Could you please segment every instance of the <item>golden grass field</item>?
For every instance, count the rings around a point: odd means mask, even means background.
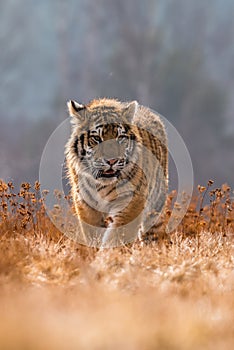
[[[214,189],[211,180],[206,187],[199,187],[197,193],[185,217],[179,227],[169,237],[162,232],[156,241],[143,246],[137,242],[131,246],[112,249],[98,250],[81,246],[65,237],[54,227],[45,214],[43,200],[39,196],[40,185],[36,183],[32,189],[28,183],[22,184],[20,192],[16,194],[13,184],[0,181],[0,331],[0,350],[14,350],[107,349],[125,349],[134,350],[147,349],[174,350],[205,349],[234,349],[234,221],[234,206],[231,189],[226,185],[219,189]],[[169,195],[166,214],[169,218],[175,192]]]

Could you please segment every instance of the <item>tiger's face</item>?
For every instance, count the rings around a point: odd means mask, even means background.
[[[84,140],[83,145],[81,144],[80,154],[82,154],[80,161],[82,169],[92,174],[95,179],[119,177],[122,171],[129,162],[129,158],[131,157],[134,145],[132,140],[135,140],[135,136],[133,132],[131,132],[128,125],[120,124],[107,124],[105,125],[98,125],[90,130],[81,134],[80,141]],[[80,153],[77,147],[77,155]]]
[[[96,109],[96,110],[81,108],[81,105],[75,105],[74,103],[69,108],[70,114],[72,106],[72,113],[76,115],[74,120],[73,118],[74,127],[69,146],[73,161],[76,166],[77,172],[84,174],[91,175],[93,179],[100,181],[114,180],[123,175],[130,166],[130,160],[134,159],[135,142],[137,139],[136,129],[129,123],[135,112],[136,104],[132,103],[125,108],[120,110],[110,108],[106,110]],[[79,118],[76,117],[79,112]],[[74,111],[75,106],[76,110]]]

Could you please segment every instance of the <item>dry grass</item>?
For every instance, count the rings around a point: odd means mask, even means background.
[[[158,241],[142,247],[137,243],[132,246],[100,251],[83,247],[61,235],[45,215],[43,201],[39,196],[39,186],[37,182],[32,190],[29,184],[23,184],[19,194],[14,194],[13,184],[0,181],[0,316],[0,349],[6,350],[69,349],[161,349],[234,349],[234,260],[233,256],[234,206],[231,196],[231,190],[225,185],[220,189],[211,190],[212,182],[206,187],[199,187],[198,195],[191,205],[186,216],[176,232],[172,233],[170,237],[160,237]],[[169,218],[174,194],[170,194],[168,202],[167,215]],[[204,196],[210,197],[210,205],[204,206]]]

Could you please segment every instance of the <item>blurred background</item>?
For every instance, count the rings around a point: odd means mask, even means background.
[[[195,176],[195,183],[206,184],[209,179],[214,179],[217,186],[225,182],[234,185],[234,54],[234,0],[228,0],[49,0],[41,0],[37,2],[32,0],[9,0],[0,2],[0,163],[0,177],[7,181],[12,180],[17,184],[23,181],[33,181],[37,179],[41,154],[48,138],[53,131],[66,117],[66,101],[72,98],[81,103],[85,103],[94,98],[103,96],[119,98],[121,100],[137,100],[142,104],[149,106],[167,118],[177,129],[183,138],[191,155]]]

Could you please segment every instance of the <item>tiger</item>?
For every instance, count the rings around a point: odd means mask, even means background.
[[[137,101],[123,102],[116,99],[101,98],[92,100],[87,104],[81,104],[73,100],[67,102],[68,111],[71,118],[71,133],[65,148],[65,155],[67,171],[80,237],[80,242],[87,245],[103,247],[112,247],[138,240],[143,241],[146,234],[157,221],[165,205],[168,183],[168,154],[167,137],[164,125],[160,117],[147,107],[140,105]]]

